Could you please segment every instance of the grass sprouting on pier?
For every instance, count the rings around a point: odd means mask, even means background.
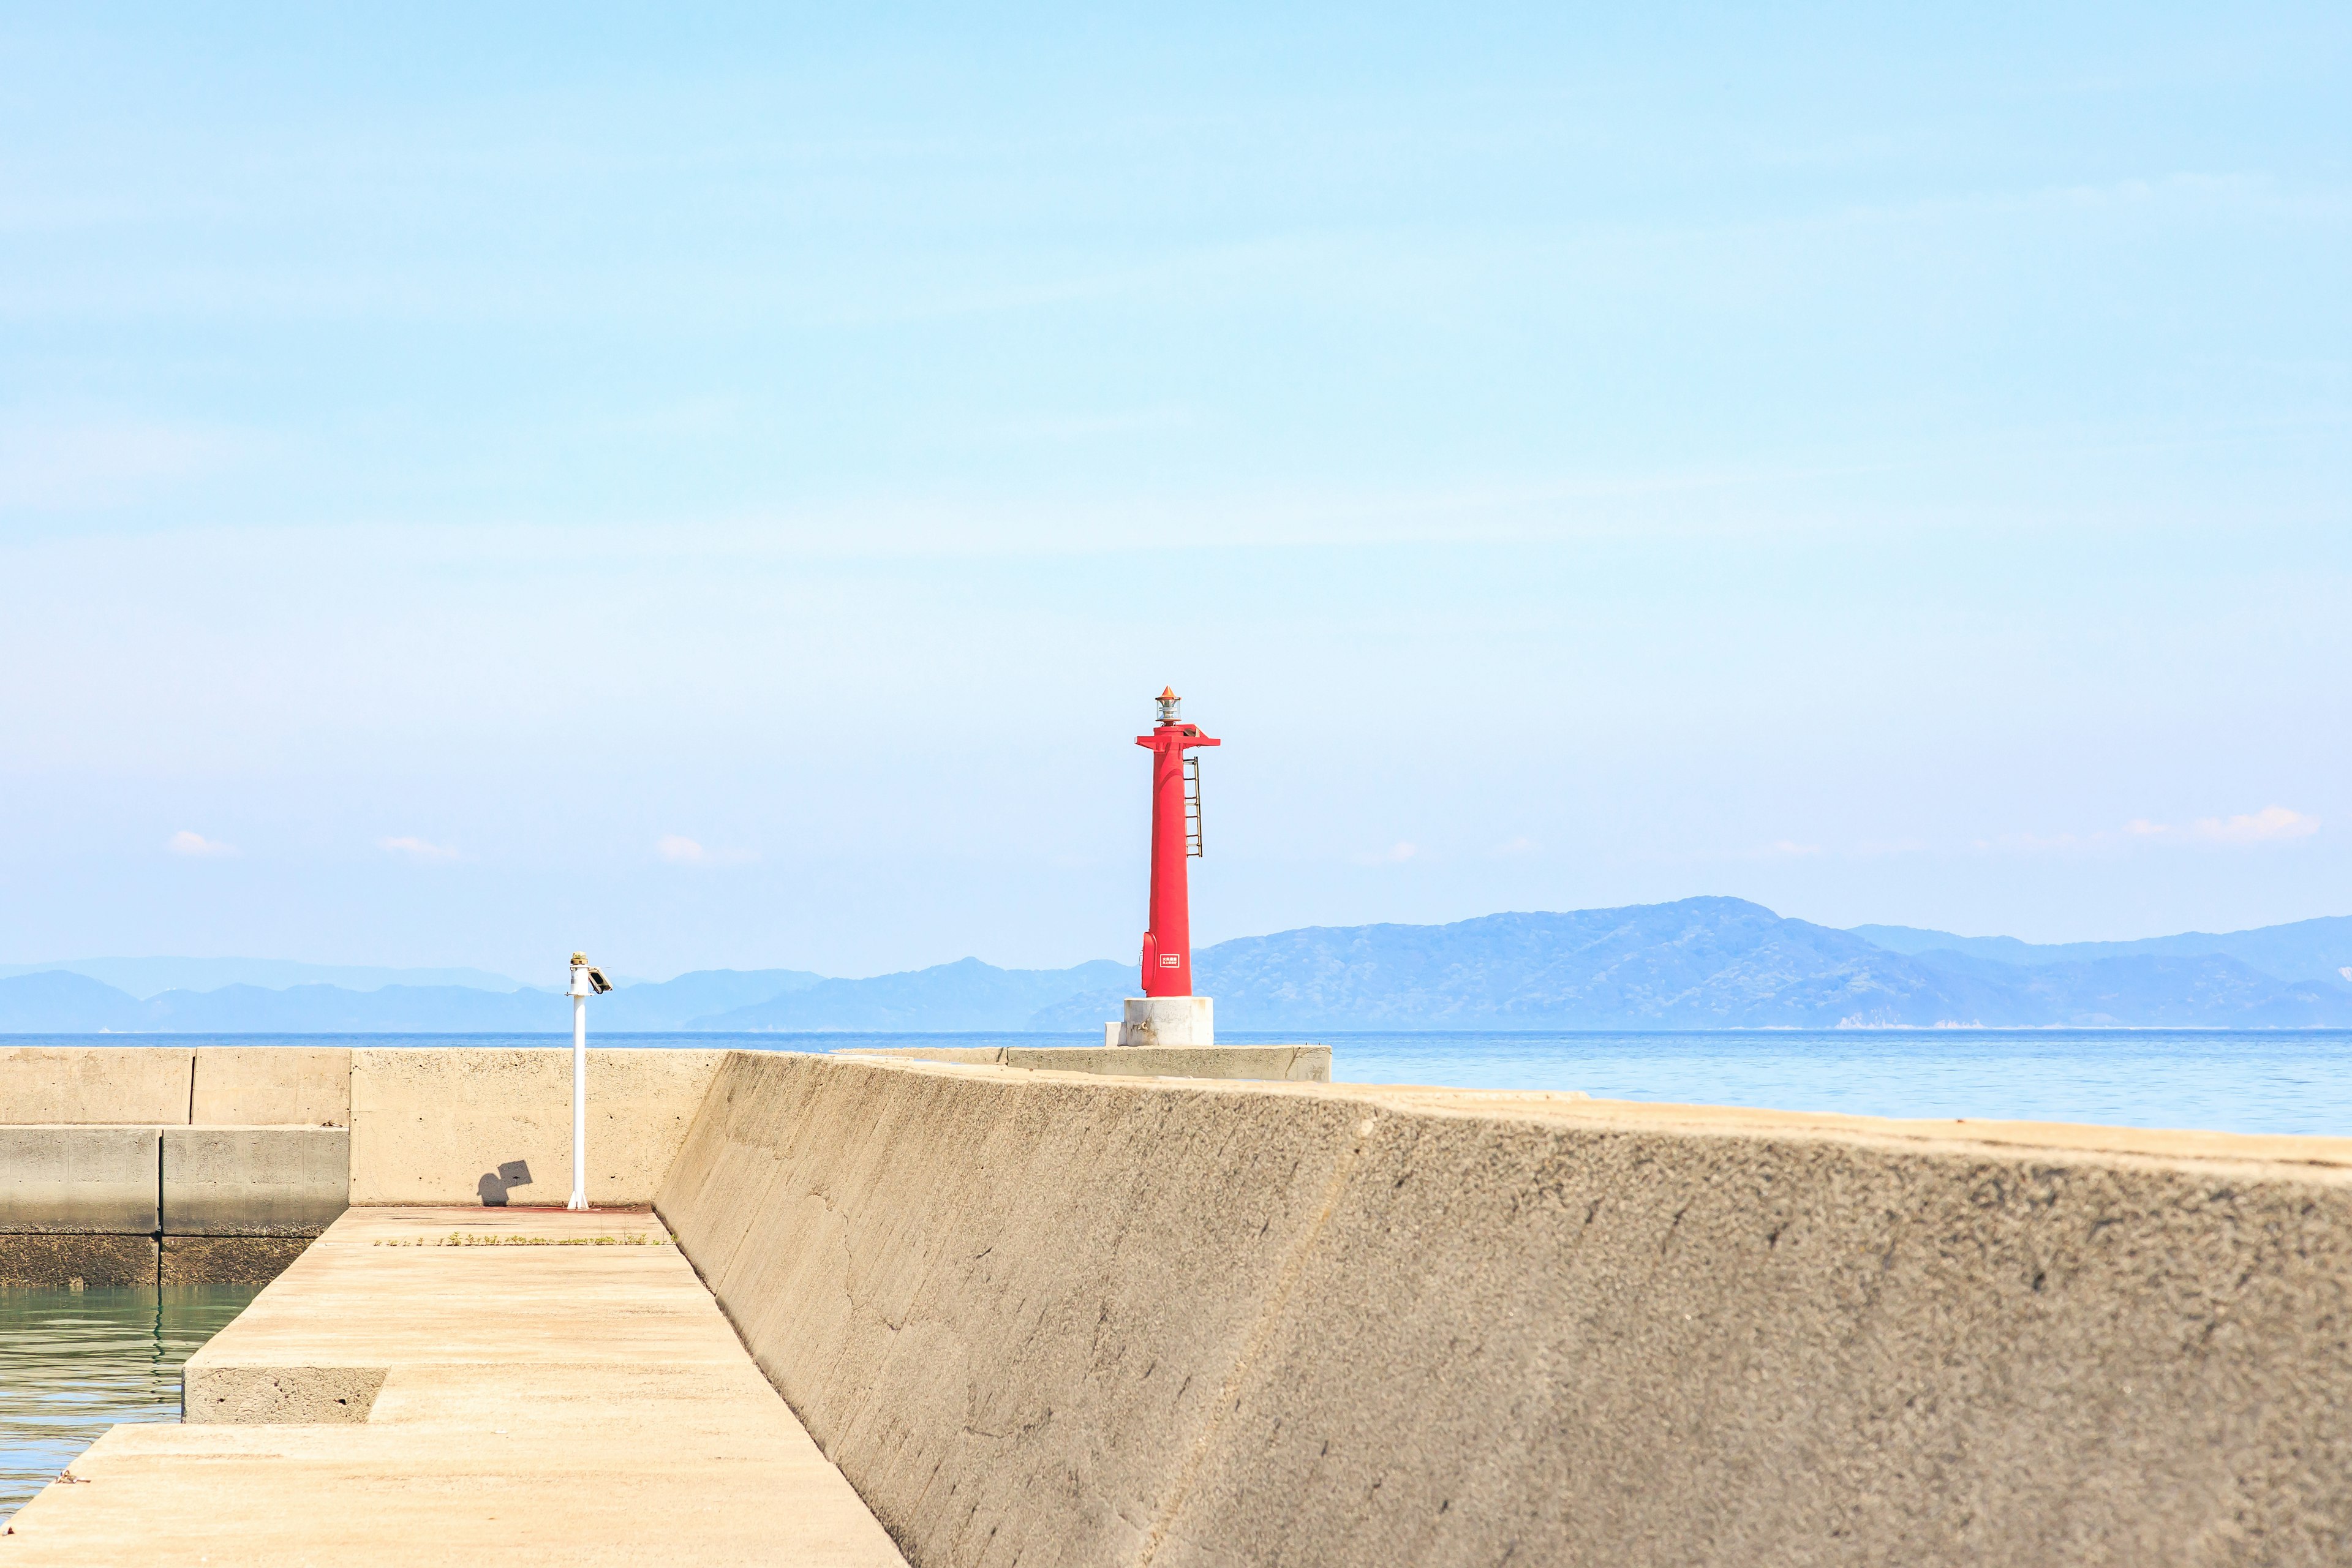
[[[444,1237],[424,1237],[409,1239],[377,1239],[371,1244],[377,1247],[396,1247],[453,1246],[461,1247],[538,1246],[565,1247],[665,1246],[667,1239],[638,1234],[624,1236],[601,1236],[561,1238],[530,1236],[453,1232]]]

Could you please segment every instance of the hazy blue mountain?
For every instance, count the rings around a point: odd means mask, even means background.
[[[571,1031],[572,1005],[568,995],[535,990],[501,993],[458,986],[384,986],[369,992],[308,984],[279,990],[236,984],[208,991],[170,991],[143,1001],[144,1029],[182,1033],[425,1033]]]
[[[133,1030],[143,1027],[143,1004],[136,997],[89,977],[58,970],[0,977],[0,1033],[72,1033]]]
[[[1133,965],[1098,960],[1059,971],[1003,970],[969,958],[927,969],[858,980],[831,979],[753,1005],[696,1019],[697,1029],[802,1031],[1017,1031],[1029,1028],[1039,1009],[1132,981]],[[1093,1017],[1091,1024],[1063,1026],[1099,1028],[1106,1018],[1117,1016],[1116,1002],[1111,1012]]]
[[[2215,954],[2233,959],[2258,972],[2282,979],[2352,984],[2352,917],[2328,917],[2229,933],[2187,933],[2121,942],[2030,944],[2011,937],[1963,937],[1948,932],[1901,926],[1868,925],[1852,928],[1853,933],[1893,952],[1914,955],[1946,951],[2000,963],[2035,966],[2135,956],[2191,957]]]
[[[2045,962],[2063,962],[2066,955],[2009,936],[1969,937],[1921,928],[1871,924],[1850,928],[1851,933],[1886,950],[1907,955],[1934,952],[1952,952],[1980,959],[2023,965],[2043,961],[2039,956],[2046,952],[2054,954]]]
[[[1310,928],[1218,943],[1195,953],[1196,976],[1224,1032],[1334,1033],[1351,1030],[1792,1027],[1940,1026],[2352,1026],[2352,985],[2326,969],[2352,921],[2317,921],[2253,931],[2053,947],[1880,926],[1847,932],[1790,919],[1738,899],[1706,898],[1612,910],[1498,914],[1446,925]],[[825,979],[800,970],[701,971],[659,984],[627,984],[591,1004],[592,1031],[1095,1031],[1137,987],[1133,964],[1105,960],[1060,970],[1005,970],[971,960],[863,980]],[[556,992],[412,984],[179,987],[142,998],[83,974],[46,971],[0,978],[0,1031],[223,1033],[569,1032],[571,1001]]]
[[[324,965],[280,960],[240,958],[120,957],[68,960],[35,964],[0,964],[0,978],[55,970],[89,977],[140,999],[173,990],[210,991],[238,984],[278,989],[305,984],[328,984],[357,991],[373,991],[387,985],[463,986],[495,992],[512,992],[525,988],[521,981],[473,968],[401,968],[359,965]]]
[[[1709,897],[1655,906],[1558,913],[1504,913],[1446,925],[1310,928],[1223,942],[1195,952],[1196,985],[1216,998],[1219,1026],[1225,1031],[1805,1026],[1931,1022],[1998,1010],[2001,993],[1969,975],[1950,976],[1842,931],[1780,918],[1760,905]],[[1101,1015],[1104,997],[1050,1013],[1039,1021],[1076,1027],[1076,1015]]]
[[[686,1029],[695,1019],[747,1006],[826,983],[825,977],[813,973],[783,969],[754,971],[715,970],[693,972],[662,983],[623,984],[606,996],[591,1002],[591,1028],[615,1031]]]
[[[2352,995],[2316,984],[2282,981],[2227,957],[2143,955],[2032,968],[1951,953],[1900,954],[1846,932],[1783,918],[1743,900],[1696,899],[1668,904],[1562,913],[1502,914],[1445,925],[1312,928],[1219,943],[1194,954],[1198,988],[1216,998],[1219,1028],[1229,1032],[1418,1029],[1659,1028],[1974,1025],[1990,1026],[2137,1025],[2263,1026],[2352,1024]],[[1076,1029],[1115,1015],[1119,992],[1108,991],[1041,1010],[1034,1027]]]
[[[2222,954],[2138,953],[2072,962],[2022,965],[1945,951],[1929,951],[1914,958],[1948,975],[1969,974],[2006,992],[2001,1006],[1980,1022],[2084,1026],[2198,1027],[2297,1027],[2352,1024],[2352,988],[2314,980],[2285,980]]]
[[[309,984],[277,989],[236,984],[207,990],[171,990],[143,999],[75,973],[47,971],[0,979],[0,1032],[366,1033],[570,1032],[572,1008],[569,996],[544,989],[499,992],[462,986],[386,985],[366,990]],[[693,1016],[814,984],[822,978],[805,972],[778,970],[756,972],[707,971],[659,984],[624,985],[591,1003],[591,1029],[600,1033],[682,1028]]]

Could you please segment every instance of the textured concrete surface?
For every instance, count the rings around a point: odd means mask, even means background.
[[[352,1050],[343,1047],[199,1047],[194,1055],[190,1121],[195,1124],[251,1125],[348,1126],[350,1121]]]
[[[1207,1046],[1186,1047],[1132,1046],[1108,1048],[1006,1047],[1003,1065],[1024,1068],[1116,1075],[1298,1081],[1329,1081],[1330,1049],[1321,1045]]]
[[[191,1366],[184,1376],[184,1420],[194,1425],[265,1425],[306,1426],[362,1423],[368,1419],[388,1373],[386,1367],[320,1364],[252,1366],[233,1363]]]
[[[75,1125],[53,1126],[0,1125],[0,1232],[154,1233],[158,1228],[158,1129],[152,1126]]]
[[[1188,995],[1161,997],[1131,997],[1124,999],[1121,1019],[1107,1026],[1105,1046],[1126,1047],[1198,1047],[1214,1045],[1213,1000],[1208,996]]]
[[[306,1237],[192,1236],[163,1236],[157,1279],[165,1286],[212,1284],[267,1285],[283,1272],[310,1244]]]
[[[693,1272],[646,1215],[481,1210],[353,1209],[187,1365],[190,1424],[116,1426],[72,1464],[78,1484],[52,1485],[14,1517],[0,1563],[222,1563],[265,1564],[796,1563],[819,1568],[884,1568],[903,1562],[876,1521],[761,1378]],[[581,1241],[599,1235],[649,1239],[651,1246],[436,1246],[454,1231],[474,1237]]]
[[[772,1381],[917,1563],[2342,1563],[2352,1553],[2352,1142],[1723,1112],[1543,1096],[1073,1077],[993,1068],[744,1053],[728,1062],[659,1205]]]
[[[354,1205],[454,1204],[562,1206],[571,1185],[572,1051],[562,1048],[362,1047],[352,1051],[351,1201]],[[591,1049],[589,1053],[589,1197],[594,1205],[648,1205],[687,1131],[725,1050]]]
[[[1128,1047],[850,1047],[835,1054],[1126,1076],[1151,1076],[1309,1082],[1329,1081],[1330,1047],[1319,1045],[1265,1045],[1261,1046]]]
[[[0,1234],[0,1287],[96,1289],[148,1288],[158,1280],[158,1247],[152,1236]]]
[[[194,1050],[187,1047],[91,1046],[88,1047],[0,1047],[0,1121],[16,1124],[141,1123],[156,1125],[189,1122]]]
[[[166,1127],[162,1133],[162,1229],[173,1236],[310,1237],[320,1234],[348,1207],[351,1137],[347,1128],[296,1127]]]

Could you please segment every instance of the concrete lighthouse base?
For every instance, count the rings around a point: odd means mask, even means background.
[[[1113,1047],[1203,1047],[1214,1045],[1212,997],[1188,996],[1126,997],[1122,1022],[1106,1025],[1106,1045]]]

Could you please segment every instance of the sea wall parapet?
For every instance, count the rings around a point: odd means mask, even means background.
[[[0,1126],[0,1232],[65,1234],[154,1234],[160,1227],[159,1190],[160,1130],[153,1126],[65,1125]]]
[[[992,1068],[743,1054],[724,1067],[657,1205],[766,1373],[917,1564],[1041,1563],[2338,1563],[2352,1557],[2352,1145],[2341,1141],[1894,1122],[1486,1094],[1087,1078]]]
[[[49,1124],[0,1130],[0,1282],[268,1277],[299,1255],[318,1217],[352,1204],[237,1335],[190,1363],[191,1390],[211,1422],[406,1423],[434,1409],[496,1457],[508,1414],[530,1403],[499,1368],[524,1354],[571,1366],[541,1317],[575,1285],[634,1278],[650,1255],[589,1242],[677,1243],[775,1390],[913,1564],[1283,1563],[2337,1563],[2352,1548],[2352,1141],[1827,1116],[1596,1101],[1577,1096],[1069,1072],[997,1054],[981,1060],[707,1050],[591,1053],[593,1215],[483,1213],[556,1204],[568,1185],[570,1061],[563,1048],[352,1048],[339,1101],[334,1059],[223,1061],[208,1092],[203,1050],[184,1064],[188,1104],[326,1116],[342,1104],[348,1127]],[[462,1286],[436,1328],[366,1294],[394,1279],[418,1301]],[[112,1203],[142,1232],[53,1228]],[[53,1086],[108,1082],[52,1055],[27,1068]],[[154,1520],[176,1514],[180,1471],[155,1468]],[[435,1405],[461,1364],[480,1384],[463,1409]],[[628,1287],[605,1306],[641,1330]]]
[[[193,1087],[194,1047],[95,1045],[88,1047],[0,1047],[0,1118],[12,1124],[187,1124]]]
[[[835,1054],[909,1060],[927,1060],[1112,1076],[1329,1082],[1331,1048],[1319,1043],[1275,1045],[1080,1047],[843,1047]]]
[[[161,1129],[161,1230],[169,1237],[315,1237],[349,1207],[351,1132],[344,1127],[192,1127]]]
[[[562,1205],[569,1191],[572,1130],[572,1052],[567,1047],[356,1047],[352,1052],[351,1200],[354,1205]],[[599,1206],[649,1205],[728,1050],[599,1048],[588,1051],[588,1198]]]
[[[352,1048],[274,1045],[270,1046],[209,1046],[198,1047],[193,1059],[189,1121],[195,1125],[288,1125],[347,1127],[350,1123]]]
[[[153,1047],[96,1044],[0,1047],[0,1283],[108,1288],[138,1285],[268,1281],[343,1212],[349,1198],[350,1049],[304,1047]]]

